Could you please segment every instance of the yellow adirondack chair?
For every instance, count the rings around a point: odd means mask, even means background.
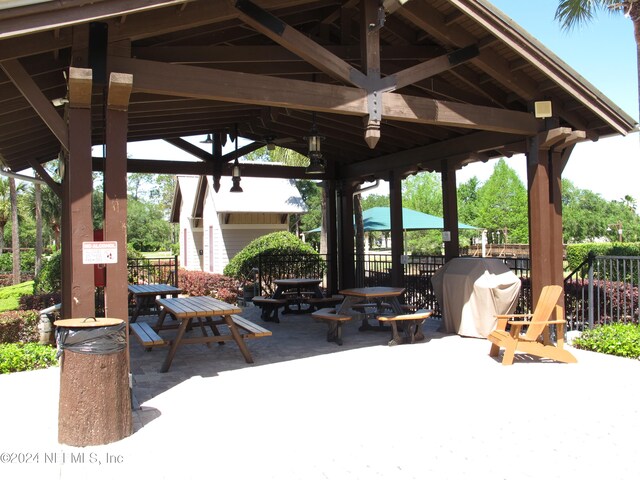
[[[567,363],[575,363],[576,359],[570,352],[564,349],[564,326],[566,322],[563,318],[563,309],[557,303],[563,290],[561,286],[556,285],[544,286],[533,314],[511,315],[497,315],[497,328],[487,337],[493,344],[490,351],[490,356],[497,357],[501,348],[504,348],[502,365],[512,365],[516,351]],[[549,325],[557,325],[557,345],[553,344],[550,338]],[[551,314],[555,311],[557,320],[550,320]],[[527,327],[526,332],[521,334],[522,327]],[[528,320],[513,320],[516,318],[528,318]],[[508,324],[511,328],[508,332],[506,329]]]

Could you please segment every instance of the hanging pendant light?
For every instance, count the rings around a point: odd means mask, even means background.
[[[199,143],[208,144],[212,144],[213,142],[212,134],[208,133],[205,140],[204,140]]]
[[[235,138],[235,158],[234,163],[232,169],[232,180],[233,184],[229,192],[239,193],[244,192],[240,185],[241,178],[241,174],[240,167],[238,161],[238,131],[237,124],[235,124],[234,136]]]
[[[321,147],[321,143],[324,137],[320,136],[316,124],[316,113],[312,112],[312,126],[308,137],[304,137],[308,142],[308,155],[310,162],[308,166],[305,170],[307,174],[321,174],[325,173],[325,169],[324,162],[322,158]]]

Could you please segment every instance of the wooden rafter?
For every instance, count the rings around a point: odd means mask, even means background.
[[[67,127],[63,120],[58,114],[55,109],[29,75],[24,69],[18,60],[5,60],[0,63],[0,65],[7,75],[49,128],[59,141],[63,148],[68,149],[68,132]]]
[[[366,76],[342,59],[296,30],[268,12],[262,9],[248,0],[237,0],[234,5],[238,10],[240,19],[251,27],[305,60],[327,74],[346,83],[362,87],[366,84]]]

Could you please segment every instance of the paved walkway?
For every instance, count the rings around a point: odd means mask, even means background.
[[[134,413],[136,431],[132,436],[110,445],[80,449],[57,444],[58,368],[0,376],[0,478],[122,479],[129,478],[178,479],[192,478],[305,480],[326,479],[572,479],[577,478],[640,479],[638,432],[640,428],[640,362],[576,350],[577,364],[567,365],[519,357],[512,367],[504,367],[488,356],[489,342],[437,333],[438,321],[430,321],[426,343],[387,347],[388,333],[358,331],[354,322],[345,328],[343,347],[325,342],[326,325],[313,322],[308,316],[283,316],[279,324],[266,324],[274,336],[248,342],[256,364],[246,365],[236,345],[193,346],[179,351],[168,374],[157,373],[166,351],[161,348],[148,353],[135,343],[131,347],[134,393],[143,408]],[[257,309],[248,308],[244,315],[260,323]]]

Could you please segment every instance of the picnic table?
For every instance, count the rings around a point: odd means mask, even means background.
[[[161,368],[161,372],[168,372],[179,346],[187,344],[210,344],[214,342],[222,344],[227,341],[235,341],[247,363],[253,363],[253,359],[243,339],[248,338],[255,338],[271,335],[271,332],[239,316],[243,312],[241,308],[211,297],[200,297],[166,298],[156,300],[160,312],[157,323],[153,330],[157,332],[169,328],[177,328],[176,336],[169,342],[170,348],[166,358]],[[194,321],[203,335],[186,337],[185,333]],[[165,321],[168,314],[176,320],[177,325],[166,325]],[[219,325],[227,325],[230,334],[222,334],[218,328]],[[208,326],[214,335],[209,335],[206,329]]]
[[[276,311],[283,306],[283,314],[296,313],[308,313],[312,311],[316,308],[328,305],[335,305],[342,300],[343,296],[325,296],[320,287],[323,279],[307,278],[288,278],[275,280],[276,290],[272,297],[267,297],[259,296],[252,299],[253,303],[262,309],[262,318],[266,321],[280,322]],[[303,305],[308,305],[304,309]]]
[[[417,340],[423,340],[422,325],[432,312],[425,310],[420,310],[416,312],[406,311],[400,303],[399,298],[405,293],[405,288],[397,287],[366,287],[341,290],[340,293],[344,295],[344,301],[336,309],[336,315],[348,315],[354,318],[360,318],[362,323],[359,331],[370,330],[382,330],[386,327],[382,324],[389,324],[392,332],[392,337],[388,345],[396,345],[404,343],[413,343]],[[368,319],[375,318],[381,323],[377,326],[370,325]],[[398,322],[402,323],[404,336],[399,335]],[[410,306],[408,310],[414,310]]]
[[[135,308],[131,316],[130,322],[135,323],[142,310],[156,307],[155,301],[157,297],[166,298],[167,296],[176,297],[182,292],[182,289],[168,284],[132,284],[128,286],[129,296],[130,301],[133,297],[135,301]]]

